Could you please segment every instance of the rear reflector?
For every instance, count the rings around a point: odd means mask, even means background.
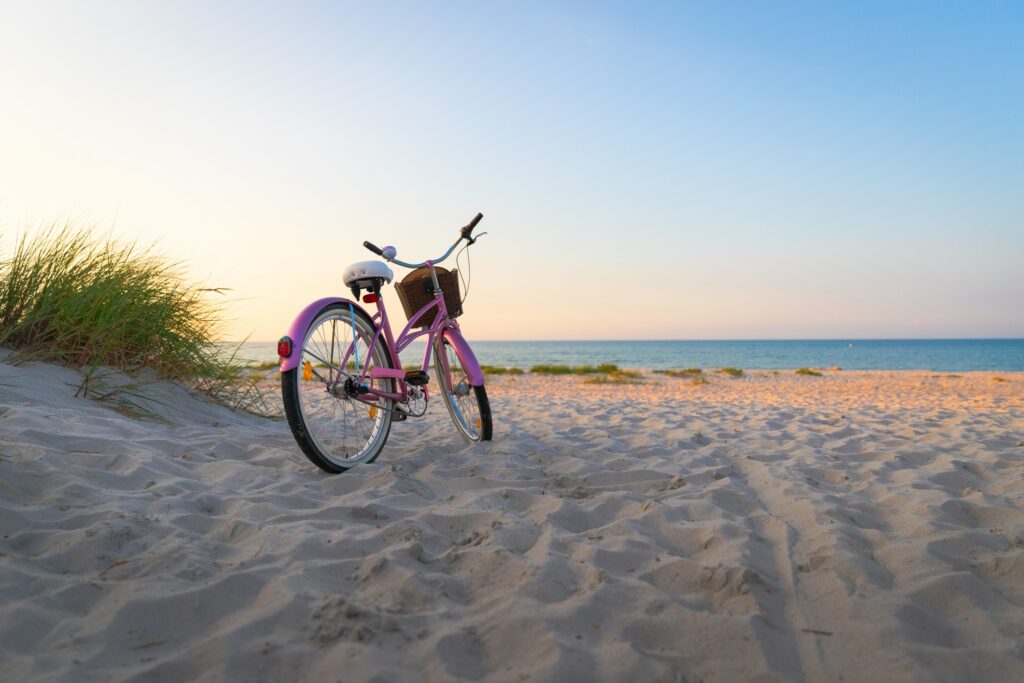
[[[280,358],[284,358],[289,357],[292,352],[292,341],[289,337],[285,336],[279,340],[277,347],[277,352]]]
[[[378,301],[379,297],[376,293],[368,293],[363,298],[363,303],[375,303]]]

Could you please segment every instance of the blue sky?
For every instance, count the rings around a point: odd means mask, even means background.
[[[112,227],[117,234],[159,244],[171,256],[187,261],[196,277],[234,289],[231,336],[275,339],[306,300],[342,291],[340,272],[346,263],[368,257],[361,240],[395,244],[410,260],[436,255],[478,209],[486,214],[464,323],[470,338],[760,338],[1024,336],[1024,5],[1005,3],[327,3],[38,3],[0,7],[0,234],[61,219]]]

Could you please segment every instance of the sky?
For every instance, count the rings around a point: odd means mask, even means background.
[[[206,286],[227,287],[228,339],[276,340],[308,301],[345,292],[340,273],[351,262],[372,258],[361,243],[394,244],[405,261],[437,257],[478,210],[487,234],[472,249],[472,286],[460,321],[468,339],[674,339],[1024,337],[1024,3],[805,2],[375,2],[371,3],[0,2],[0,246],[24,231],[68,221],[156,247]],[[396,296],[385,294],[395,320],[403,320]]]

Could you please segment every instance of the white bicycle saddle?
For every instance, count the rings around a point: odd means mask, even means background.
[[[354,282],[373,279],[383,279],[389,283],[393,280],[393,273],[389,266],[382,261],[372,260],[354,263],[345,268],[343,272],[343,280],[346,286],[351,286]]]

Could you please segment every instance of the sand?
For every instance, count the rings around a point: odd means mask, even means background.
[[[426,419],[397,424],[379,461],[339,476],[324,476],[302,457],[283,423],[234,414],[173,386],[156,386],[162,422],[140,420],[74,396],[75,372],[46,365],[0,364],[0,655],[4,680],[677,681],[1016,681],[1024,672],[1024,374],[898,372],[828,372],[821,378],[759,372],[736,380],[714,375],[706,386],[650,375],[644,386],[594,386],[577,378],[505,377],[489,380],[497,432],[493,443],[470,447],[460,440],[441,405],[433,405]]]

